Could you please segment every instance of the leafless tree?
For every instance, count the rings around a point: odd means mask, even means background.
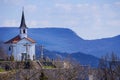
[[[4,49],[4,45],[2,41],[0,41],[0,58],[5,60],[8,56],[7,55]]]
[[[84,80],[88,78],[89,68],[90,67],[81,65],[75,61],[70,59],[65,59],[64,62],[69,64],[66,64],[70,66],[69,67],[63,68],[59,67],[54,69],[44,69],[44,73],[48,76],[48,80]],[[59,65],[59,62],[58,63]]]
[[[120,80],[120,58],[115,54],[113,53],[108,55],[107,53],[107,55],[102,57],[100,60],[98,70],[98,76],[97,74],[98,78],[98,79],[103,80]]]
[[[89,68],[90,67],[81,65],[75,61],[71,59],[64,59],[66,60],[62,60],[60,61],[59,59],[58,63],[59,65],[59,61],[61,66],[61,61],[63,66],[63,67],[58,67],[49,69],[45,69],[44,67],[44,69],[36,68],[37,64],[36,62],[32,61],[30,61],[30,63],[31,67],[28,69],[24,69],[24,67],[23,62],[19,62],[11,61],[12,70],[11,69],[9,73],[9,71],[5,73],[5,74],[1,76],[1,73],[0,75],[0,79],[9,80],[84,80],[88,77],[89,69]],[[66,68],[65,66],[64,68],[64,64],[68,66]]]

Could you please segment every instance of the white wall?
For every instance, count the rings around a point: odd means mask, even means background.
[[[26,48],[26,46],[23,46],[27,43],[31,46],[28,46],[28,54],[30,55],[30,59],[33,60],[33,55],[35,55],[35,43],[31,43],[31,42],[25,39],[22,39],[22,40],[17,43],[18,44],[13,44],[14,48],[13,46],[14,49],[13,50],[15,60],[16,60],[20,61],[21,59],[21,53],[27,53]]]

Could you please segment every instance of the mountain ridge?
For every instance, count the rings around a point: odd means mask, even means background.
[[[116,37],[120,37],[120,34],[118,35],[108,37],[100,38],[96,39],[98,38],[94,39],[85,39],[80,36],[77,35],[73,30],[68,28],[64,28],[58,27],[59,28],[55,27],[50,27],[40,28],[36,27],[34,28],[27,28],[30,29],[67,29],[72,31],[80,38],[87,41],[96,40],[106,39]],[[4,28],[9,29],[18,29],[19,32],[19,28],[17,27],[0,27],[1,30],[2,28],[6,29]],[[19,33],[18,32],[18,34],[19,34]]]
[[[70,54],[76,52],[82,52],[88,54],[93,55],[97,57],[101,57],[101,56],[106,54],[107,53],[115,52],[116,54],[120,56],[120,49],[119,51],[120,44],[119,46],[120,40],[120,35],[113,37],[100,39],[92,40],[85,40],[77,35],[76,33],[71,30],[67,28],[29,28],[28,31],[28,35],[32,38],[39,44],[44,45],[46,49],[56,51],[62,52],[66,52]],[[2,34],[2,38],[0,40],[6,41],[14,37],[18,34],[19,34],[19,28],[7,27],[8,28],[1,27],[0,30],[0,34]]]

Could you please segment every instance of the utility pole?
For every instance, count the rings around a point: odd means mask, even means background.
[[[43,52],[44,48],[42,44],[40,47],[40,54],[41,52],[40,58],[43,59]]]

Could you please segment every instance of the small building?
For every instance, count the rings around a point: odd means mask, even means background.
[[[21,60],[23,61],[28,59],[33,60],[35,59],[35,42],[32,38],[28,37],[28,32],[27,34],[28,27],[27,27],[25,22],[24,11],[22,11],[21,23],[19,29],[20,33],[16,36],[13,38],[5,42],[5,45],[6,43],[9,48],[10,51],[11,49],[11,55],[14,56],[14,60],[22,61]]]

